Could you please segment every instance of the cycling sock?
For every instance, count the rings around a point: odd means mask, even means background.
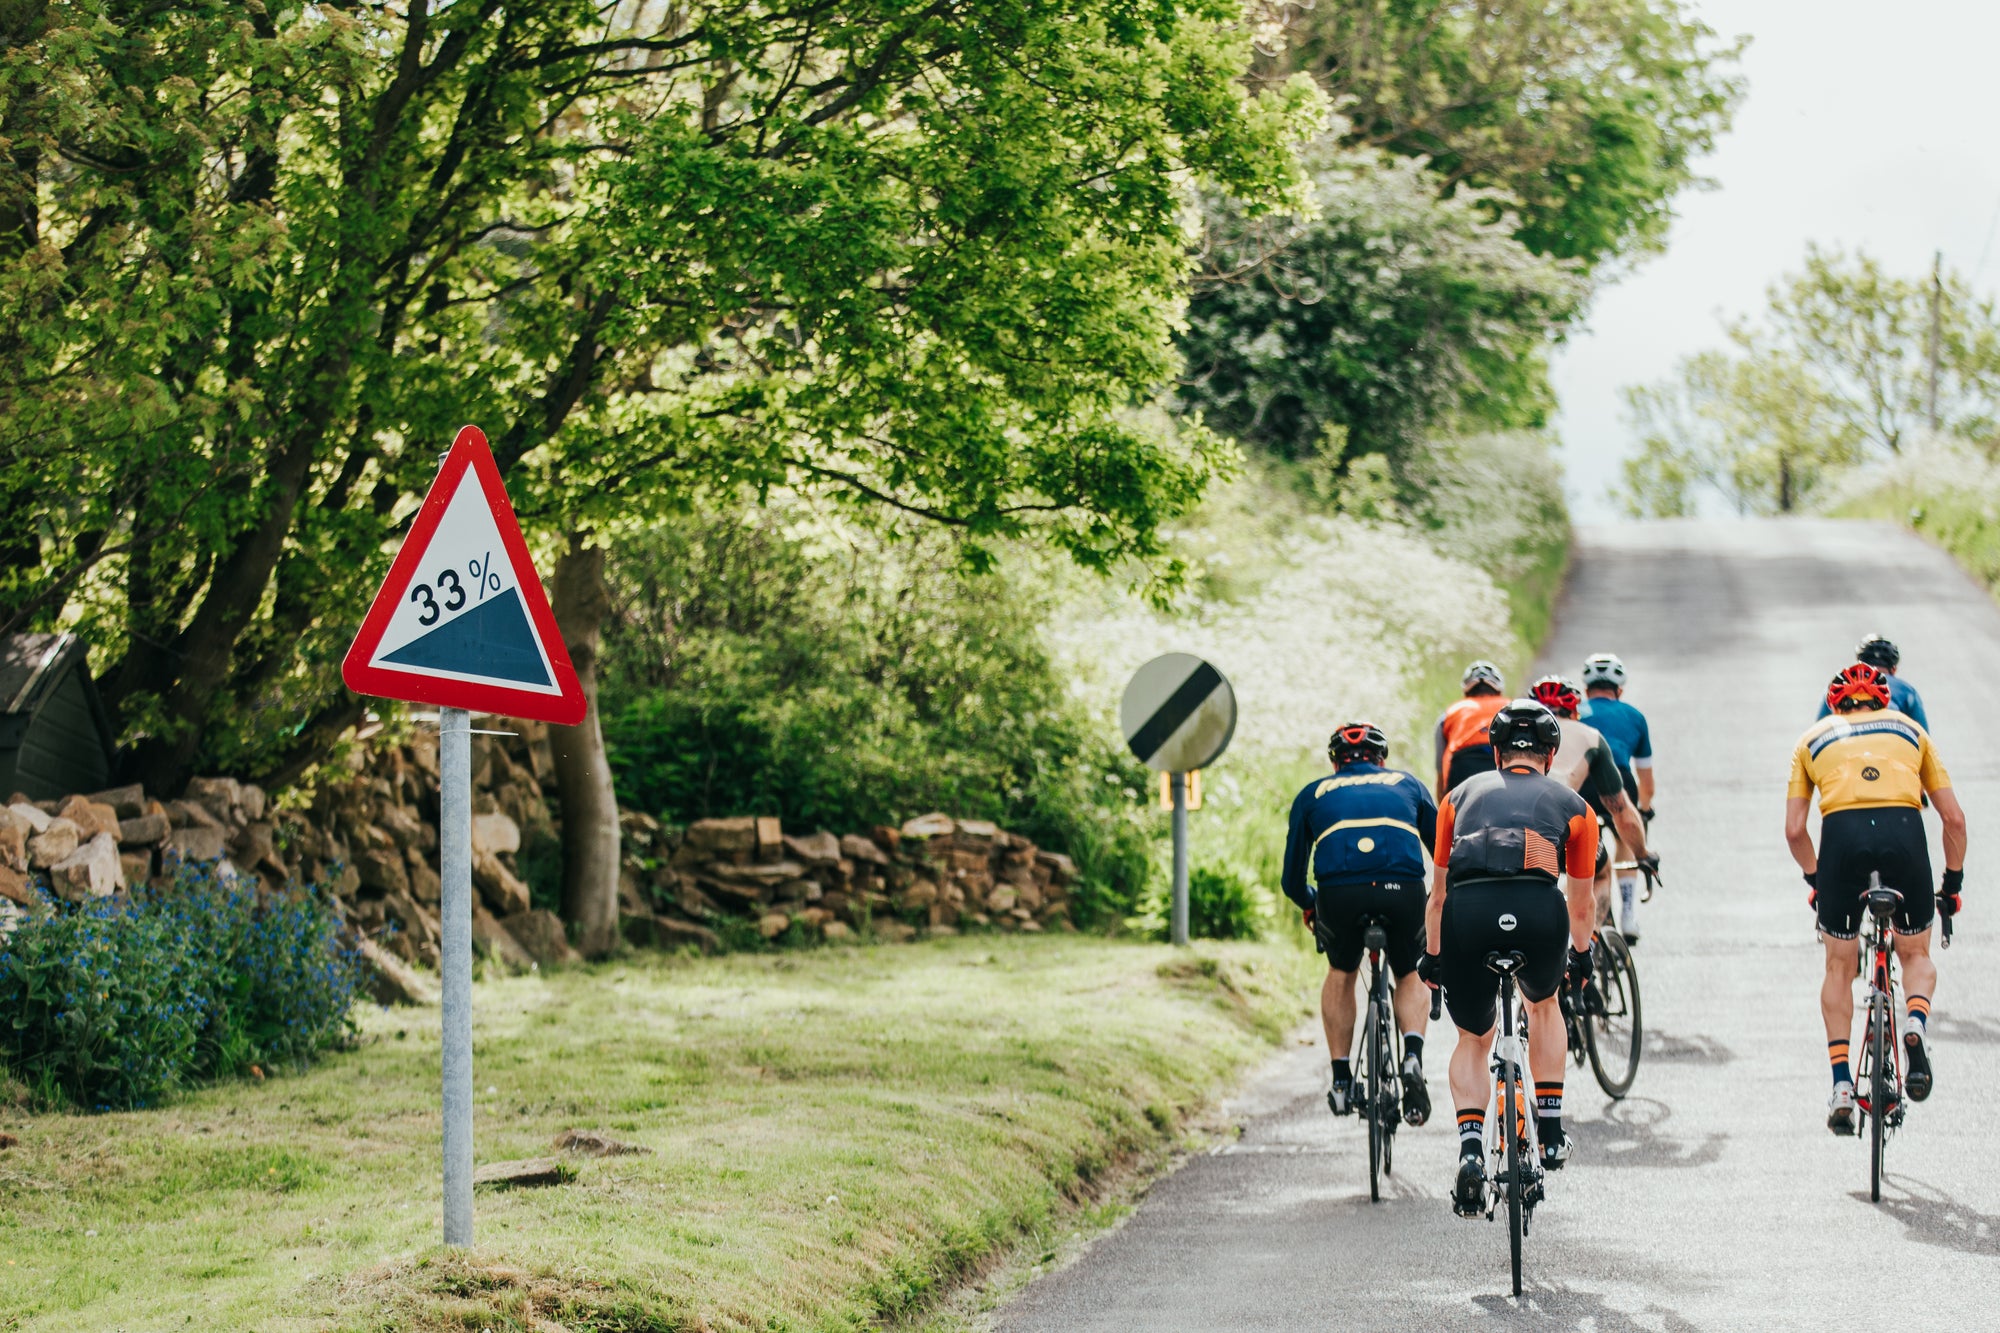
[[[1832,1079],[1835,1084],[1852,1081],[1849,1063],[1849,1042],[1843,1038],[1828,1041],[1828,1053],[1832,1068]]]
[[[1332,1060],[1332,1074],[1336,1082],[1343,1081],[1352,1081],[1351,1060],[1343,1058]]]
[[[1546,1143],[1553,1143],[1561,1139],[1561,1121],[1563,1082],[1559,1080],[1551,1082],[1538,1081],[1535,1085],[1537,1118],[1542,1140]]]
[[[1930,1010],[1930,1002],[1927,996],[1911,995],[1907,1001],[1907,1016],[1909,1024],[1927,1035],[1927,1021]]]
[[[1416,1058],[1421,1065],[1424,1039],[1421,1035],[1413,1033],[1404,1033],[1404,1047],[1406,1056]]]
[[[1485,1113],[1484,1108],[1458,1109],[1457,1118],[1460,1137],[1460,1157],[1480,1157],[1483,1152],[1483,1136]]]

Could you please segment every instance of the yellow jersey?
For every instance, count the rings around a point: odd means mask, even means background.
[[[1891,709],[1857,711],[1824,717],[1805,732],[1794,750],[1787,792],[1788,797],[1809,797],[1817,789],[1821,815],[1848,809],[1884,807],[1919,807],[1924,793],[1950,787],[1950,779],[1925,729],[1907,715]]]

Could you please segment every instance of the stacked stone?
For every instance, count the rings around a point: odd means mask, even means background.
[[[776,817],[701,819],[673,837],[645,816],[626,816],[627,863],[620,904],[628,938],[640,944],[698,943],[705,948],[720,947],[722,922],[754,921],[760,935],[773,940],[795,930],[805,938],[838,941],[864,934],[886,940],[953,934],[966,927],[1035,932],[1050,928],[1070,929],[1067,892],[1075,871],[1069,857],[1039,849],[1029,840],[981,820],[957,820],[936,812],[894,827],[877,826],[864,833],[787,834]]]

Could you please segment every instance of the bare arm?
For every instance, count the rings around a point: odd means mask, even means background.
[[[1425,912],[1426,953],[1436,954],[1440,952],[1442,914],[1446,891],[1446,869],[1433,865],[1431,884]]]
[[[1567,904],[1572,947],[1580,951],[1589,950],[1595,929],[1596,903],[1593,876],[1566,876],[1565,898]]]
[[[1651,809],[1654,803],[1655,785],[1653,768],[1649,765],[1642,768],[1634,768],[1634,774],[1638,789],[1640,807],[1646,809]]]
[[[1644,858],[1650,854],[1645,844],[1643,821],[1635,809],[1621,791],[1603,797],[1603,804],[1611,815],[1618,837],[1636,858]]]
[[[1949,870],[1962,870],[1967,846],[1967,825],[1965,815],[1952,789],[1948,787],[1930,791],[1930,798],[1941,819],[1945,866]]]
[[[1810,797],[1788,797],[1786,805],[1785,834],[1790,851],[1803,873],[1811,875],[1816,873],[1817,864],[1816,850],[1807,829]]]

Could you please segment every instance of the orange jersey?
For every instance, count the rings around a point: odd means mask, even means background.
[[[1446,709],[1438,720],[1436,731],[1437,771],[1441,779],[1449,772],[1452,756],[1463,748],[1490,744],[1489,729],[1491,719],[1508,701],[1505,694],[1495,694],[1464,697]]]

